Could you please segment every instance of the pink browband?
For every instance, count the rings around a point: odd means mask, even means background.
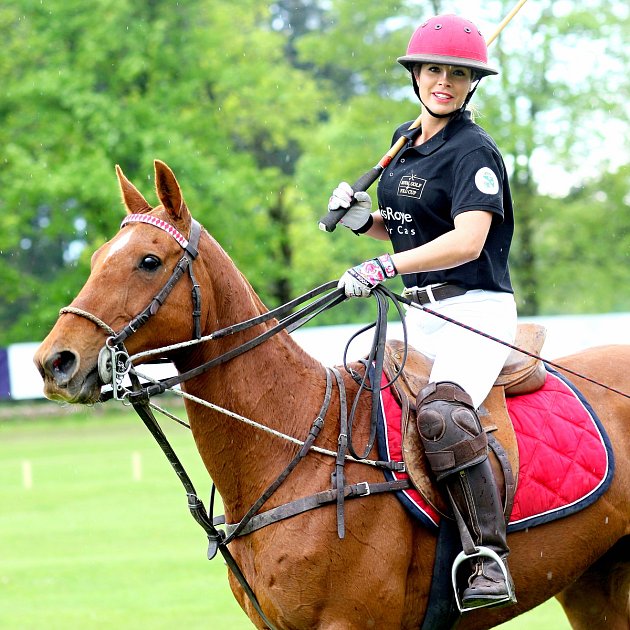
[[[121,228],[132,222],[139,222],[149,224],[159,228],[171,235],[180,245],[184,249],[186,249],[188,245],[188,240],[176,229],[168,223],[154,216],[146,214],[129,214],[121,223]]]

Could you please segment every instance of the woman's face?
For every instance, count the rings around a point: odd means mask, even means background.
[[[470,68],[432,63],[424,63],[414,68],[414,73],[422,102],[432,111],[439,114],[447,114],[457,111],[463,104],[472,84],[472,72]]]

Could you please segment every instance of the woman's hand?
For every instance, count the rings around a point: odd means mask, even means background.
[[[368,297],[373,289],[382,282],[397,275],[397,270],[389,254],[385,254],[381,256],[364,262],[348,270],[343,274],[338,283],[338,288],[343,288],[346,296],[349,298],[354,297]]]
[[[366,227],[371,217],[372,203],[370,195],[366,192],[362,191],[355,192],[347,182],[341,182],[333,192],[329,200],[328,207],[328,212],[344,208],[348,209],[340,221],[345,227],[357,232]]]

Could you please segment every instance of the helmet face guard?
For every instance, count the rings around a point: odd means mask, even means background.
[[[439,15],[430,19],[416,29],[409,42],[406,55],[399,57],[397,61],[413,73],[413,67],[418,64],[429,63],[466,67],[473,70],[473,78],[478,79],[488,75],[495,75],[499,73],[488,64],[487,46],[481,33],[472,22],[454,15]]]

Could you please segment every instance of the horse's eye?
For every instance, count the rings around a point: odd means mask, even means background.
[[[162,265],[161,260],[157,256],[153,255],[146,255],[142,260],[139,266],[143,270],[152,272],[158,269]]]

